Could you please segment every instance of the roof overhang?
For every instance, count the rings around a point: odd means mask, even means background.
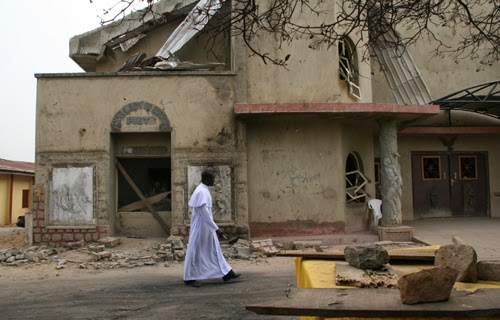
[[[500,80],[490,82],[486,83],[461,90],[431,102],[431,104],[439,105],[442,110],[457,110],[474,112],[492,117],[500,120]]]
[[[411,134],[420,135],[424,134],[433,135],[446,135],[469,134],[500,134],[500,126],[496,127],[414,127],[404,128],[399,131],[400,134]]]
[[[75,36],[70,39],[69,54],[70,58],[76,62],[84,71],[89,72],[95,71],[97,62],[105,56],[105,52],[107,48],[114,48],[125,42],[145,34],[161,25],[177,19],[181,16],[187,14],[198,1],[196,0],[161,0],[154,4],[152,10],[147,11],[143,10],[136,11],[116,21],[83,34]]]
[[[251,118],[275,115],[317,115],[326,116],[333,118],[346,119],[344,118],[369,119],[371,120],[383,118],[390,118],[397,119],[401,121],[410,121],[424,117],[436,115],[440,113],[440,109],[438,105],[410,105],[388,104],[366,103],[296,103],[274,104],[250,104],[238,103],[234,105],[234,115],[240,118]]]

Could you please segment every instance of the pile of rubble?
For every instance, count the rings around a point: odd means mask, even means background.
[[[186,245],[181,237],[171,236],[152,250],[151,254],[145,255],[139,255],[133,252],[122,252],[112,249],[120,244],[120,238],[110,237],[101,239],[97,242],[87,243],[83,241],[69,243],[64,247],[33,246],[23,251],[15,248],[7,249],[0,249],[0,266],[16,266],[30,263],[41,264],[56,264],[55,269],[63,269],[69,264],[77,264],[78,268],[85,269],[89,268],[98,269],[131,268],[163,264],[168,267],[171,262],[177,263],[183,261],[186,253]],[[262,240],[250,241],[242,239],[232,239],[228,241],[221,241],[221,247],[224,255],[228,260],[239,259],[251,260],[269,257],[278,253],[279,249],[275,247],[272,240]]]

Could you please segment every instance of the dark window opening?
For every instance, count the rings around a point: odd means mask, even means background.
[[[423,172],[422,174],[423,180],[440,180],[441,178],[441,168],[440,157],[438,156],[425,156],[423,157],[422,158],[422,168]]]
[[[463,180],[474,180],[478,179],[477,168],[477,157],[475,156],[461,156],[459,157],[460,165],[460,179]]]
[[[29,208],[29,196],[30,190],[26,189],[25,189],[23,190],[22,191],[22,208]]]
[[[127,173],[147,200],[149,198],[155,211],[171,211],[171,176],[171,169],[170,158],[120,158],[119,161]],[[121,173],[118,173],[118,210],[133,203],[140,201],[140,197],[133,189]],[[139,207],[124,211],[148,211],[147,207]]]
[[[378,159],[375,159],[374,167],[375,181],[376,184],[380,184],[381,183],[380,170],[380,159],[376,158]]]

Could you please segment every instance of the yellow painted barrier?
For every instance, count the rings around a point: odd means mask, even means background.
[[[356,288],[344,286],[338,286],[335,284],[336,272],[336,260],[327,260],[309,259],[299,257],[295,259],[297,284],[298,288]],[[326,319],[347,320],[383,320],[416,320],[420,319],[433,320],[451,320],[458,318],[444,317],[418,318],[409,318],[405,317],[393,318],[332,318],[310,317],[301,317],[301,320],[322,320]],[[486,281],[480,281],[477,283],[463,283],[457,282],[454,287],[457,290],[462,290],[473,291],[480,288],[500,288],[500,282]],[[390,265],[397,271],[401,271],[404,273],[410,273],[418,271],[425,268],[430,268],[434,265]],[[480,320],[491,320],[491,318],[481,317],[467,319]]]

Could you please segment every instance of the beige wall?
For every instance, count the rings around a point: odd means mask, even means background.
[[[186,206],[186,166],[213,163],[222,163],[238,167],[244,164],[235,148],[235,129],[233,121],[233,76],[145,76],[141,77],[131,76],[114,77],[98,76],[74,76],[72,77],[50,77],[38,79],[37,114],[37,168],[36,179],[37,183],[48,184],[50,180],[50,172],[53,167],[59,165],[79,165],[83,164],[95,166],[97,199],[94,209],[96,213],[97,224],[107,224],[114,220],[115,200],[115,183],[114,154],[111,136],[111,122],[116,113],[129,103],[145,101],[163,110],[169,119],[171,127],[172,183],[172,194],[173,225],[180,225],[184,223],[183,216]],[[242,169],[237,169],[238,174],[242,174]],[[237,196],[245,198],[245,193]],[[246,179],[237,177],[237,181]]]
[[[369,123],[352,123],[348,125],[332,119],[281,117],[277,119],[250,120],[247,125],[248,153],[249,213],[250,224],[276,224],[276,228],[287,228],[286,224],[291,225],[304,223],[304,227],[310,223],[315,224],[309,231],[321,233],[322,224],[335,224],[344,226],[350,231],[366,229],[367,218],[366,203],[357,204],[353,203],[346,205],[345,182],[346,159],[350,152],[356,152],[360,156],[364,169],[364,173],[373,181],[365,188],[368,193],[374,194],[373,163],[373,136]],[[363,130],[363,135],[358,134]]]
[[[291,54],[286,68],[264,63],[257,57],[250,57],[246,63],[246,77],[244,81],[246,96],[246,102],[242,96],[238,96],[239,102],[260,103],[274,102],[278,103],[303,102],[354,102],[368,103],[372,101],[370,66],[358,57],[360,72],[363,76],[359,80],[363,99],[359,100],[348,94],[347,84],[339,79],[339,64],[337,46],[333,46],[329,48],[323,47],[316,49],[308,48],[308,40],[296,40],[291,45],[274,54],[286,56],[287,52]],[[273,39],[266,39],[265,47],[269,48],[277,45]]]

